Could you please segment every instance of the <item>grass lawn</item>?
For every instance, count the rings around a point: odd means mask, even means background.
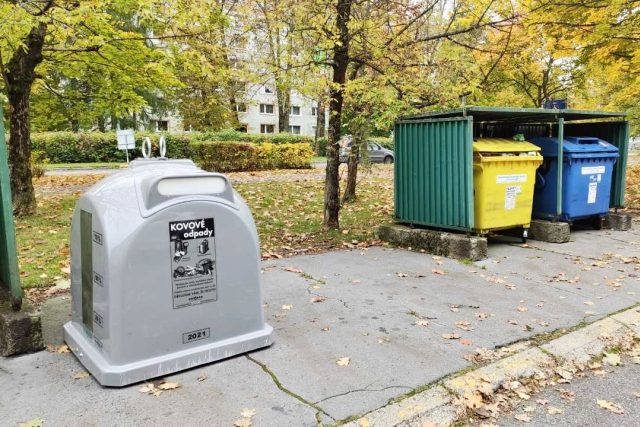
[[[117,169],[121,167],[126,166],[126,163],[114,162],[104,162],[100,163],[48,163],[43,165],[46,170],[65,169]]]
[[[359,198],[357,202],[344,206],[341,212],[341,231],[326,232],[322,230],[322,210],[324,182],[320,180],[270,181],[235,184],[235,188],[245,199],[252,210],[260,238],[263,257],[270,258],[321,251],[337,248],[369,246],[375,238],[374,233],[378,225],[391,219],[393,208],[392,200],[393,194],[392,179],[370,177],[361,181],[358,188]],[[98,176],[66,177],[46,177],[36,181],[36,188],[39,192],[37,213],[29,218],[18,219],[16,223],[18,248],[22,285],[26,288],[53,285],[58,278],[68,278],[69,246],[69,228],[74,206],[79,194],[76,189],[78,183],[86,185],[96,181]]]

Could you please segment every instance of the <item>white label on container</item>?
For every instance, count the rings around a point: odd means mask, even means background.
[[[496,182],[499,184],[506,183],[522,183],[526,182],[527,178],[527,174],[512,174],[508,175],[498,175],[497,178]]]
[[[517,194],[521,193],[521,186],[508,186],[505,190],[505,210],[513,210],[516,206],[516,200]]]
[[[587,204],[592,204],[596,203],[598,182],[592,182],[589,185]]]
[[[603,165],[601,166],[586,166],[581,168],[581,173],[582,175],[603,174],[605,173],[605,166]]]

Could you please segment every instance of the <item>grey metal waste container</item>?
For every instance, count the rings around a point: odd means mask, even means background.
[[[114,174],[96,184],[79,199],[72,219],[71,252],[72,321],[64,325],[64,337],[72,352],[100,383],[107,386],[122,386],[225,358],[272,344],[272,328],[264,322],[260,280],[260,257],[258,237],[250,210],[225,176],[202,171],[189,160],[146,159],[133,161],[129,168]]]

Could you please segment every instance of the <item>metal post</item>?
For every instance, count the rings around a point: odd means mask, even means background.
[[[563,171],[563,151],[564,129],[564,118],[558,118],[558,136],[557,167],[557,183],[556,206],[557,218],[559,219],[562,213],[562,209]]]

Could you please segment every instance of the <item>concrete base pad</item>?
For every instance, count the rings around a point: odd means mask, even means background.
[[[554,222],[536,219],[531,221],[531,225],[529,231],[529,238],[535,240],[543,241],[551,243],[565,243],[570,241],[570,227],[569,223],[561,222]]]
[[[487,258],[487,239],[483,237],[471,236],[436,230],[413,228],[404,225],[396,224],[384,224],[379,227],[378,231],[380,239],[399,246],[423,249],[428,252],[437,255],[460,259],[468,259],[474,261],[478,261]]]
[[[610,213],[605,216],[603,226],[605,228],[609,228],[618,231],[626,231],[631,230],[632,226],[632,219],[631,215],[627,214],[615,213]]]
[[[0,298],[0,356],[9,356],[28,352],[32,352],[44,349],[39,312],[34,309],[30,304],[24,302],[20,311],[14,311],[7,300]]]

